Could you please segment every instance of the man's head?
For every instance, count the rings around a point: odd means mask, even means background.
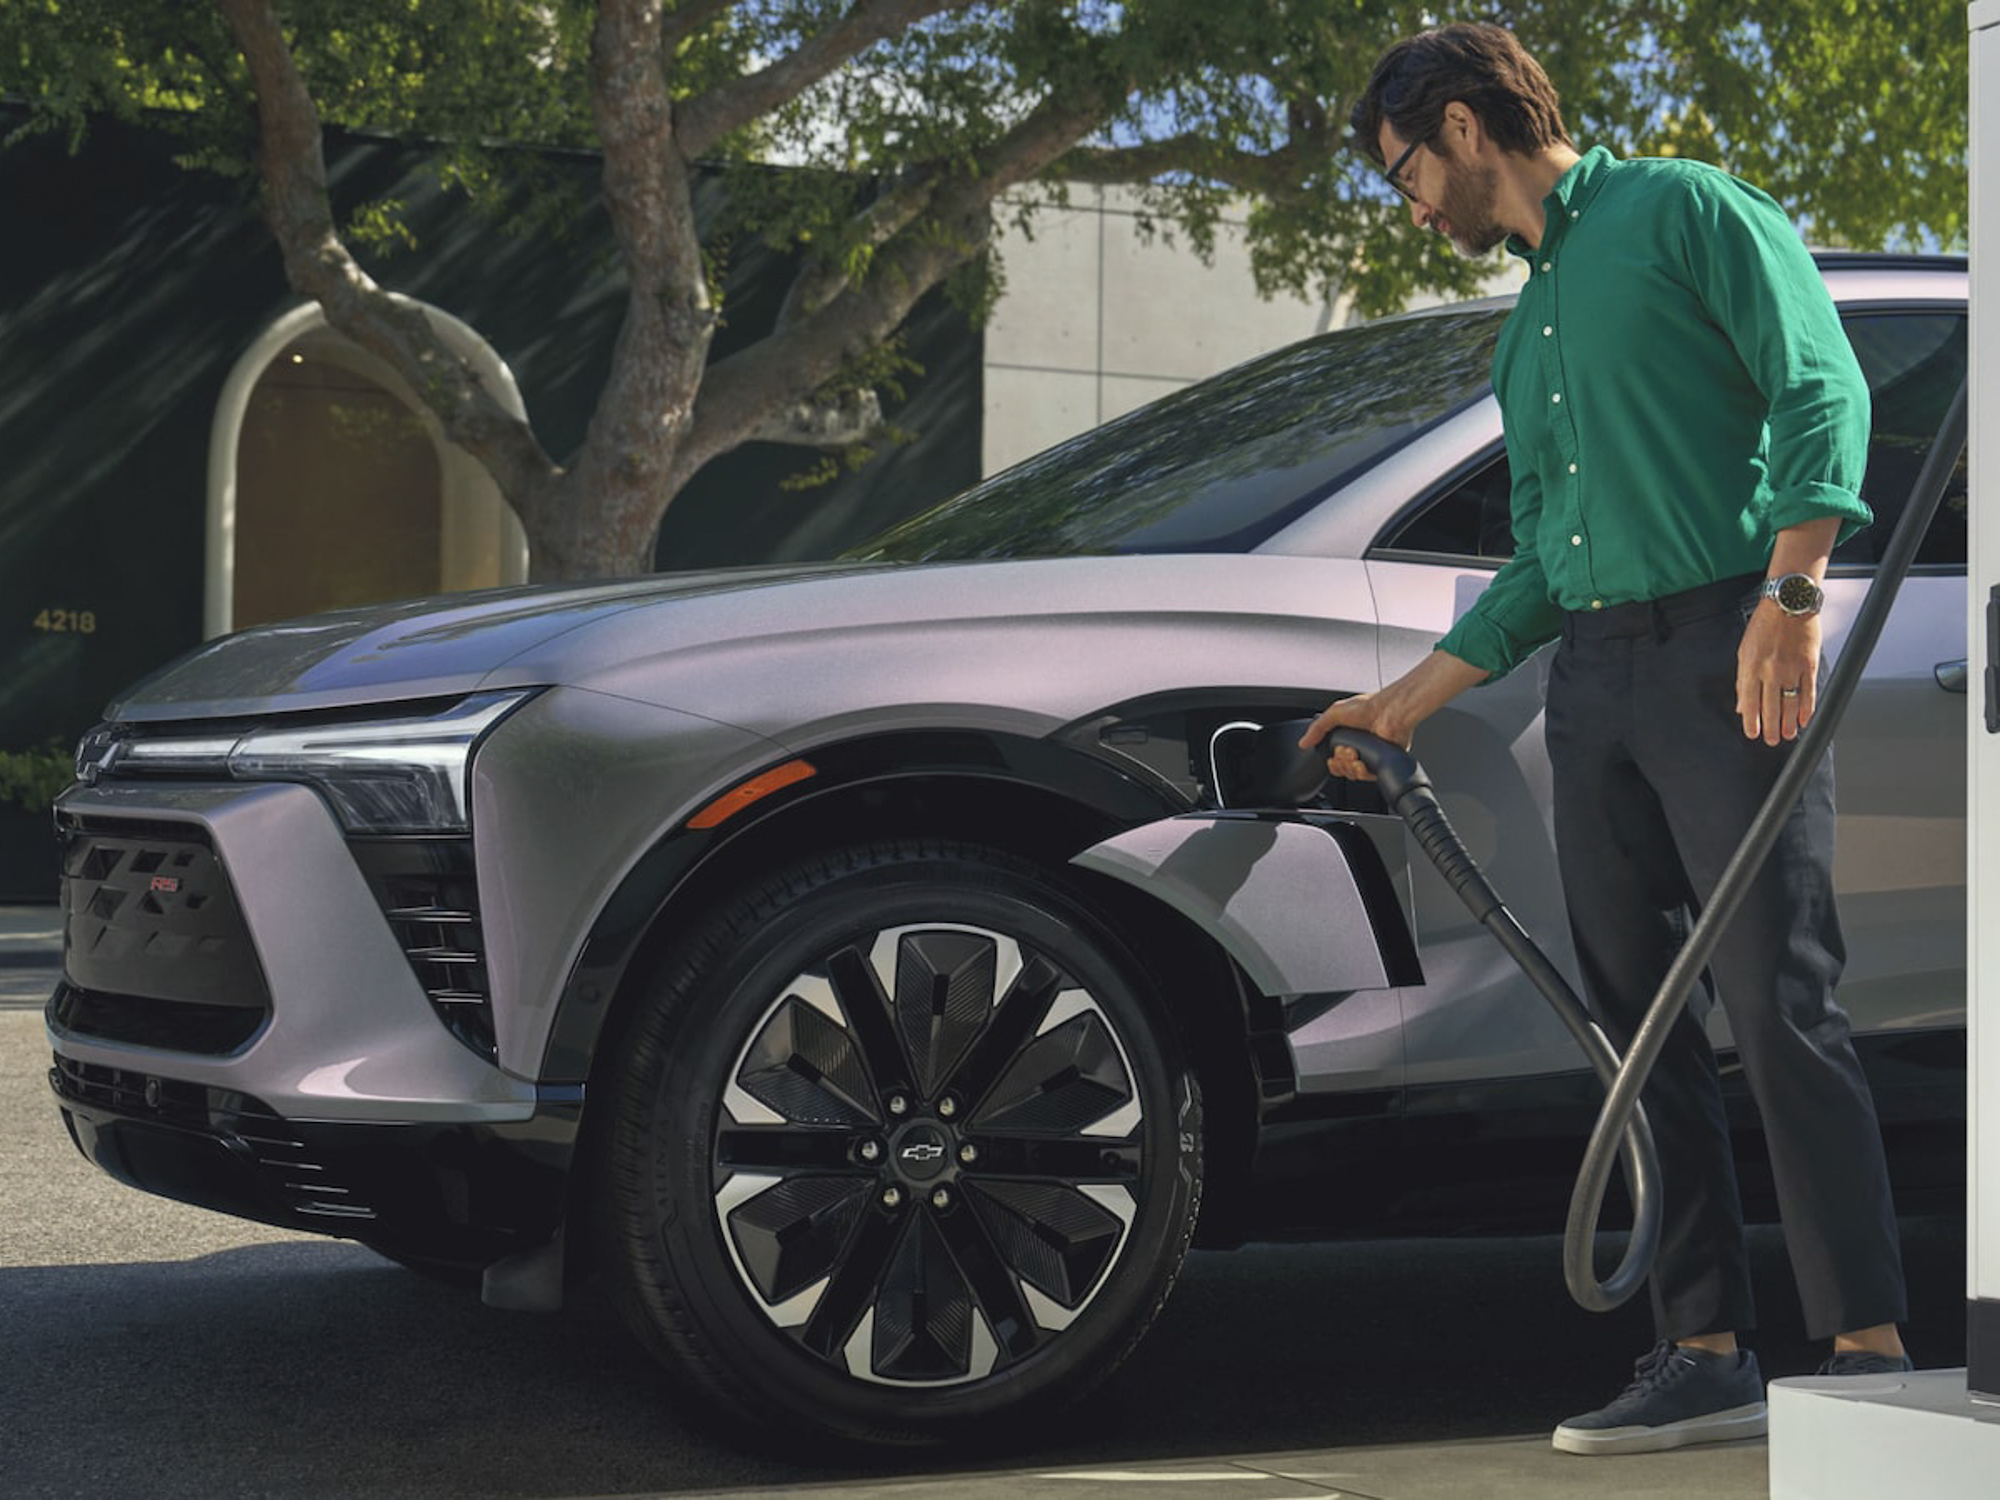
[[[1422,33],[1398,43],[1383,55],[1350,118],[1356,146],[1383,167],[1392,185],[1410,202],[1414,221],[1448,236],[1462,253],[1475,257],[1491,251],[1507,234],[1500,207],[1502,169],[1512,157],[1524,161],[1570,145],[1555,91],[1541,67],[1503,28],[1484,24],[1457,24]]]
[[[1382,56],[1349,118],[1355,144],[1377,164],[1387,167],[1380,136],[1385,123],[1404,144],[1425,144],[1440,134],[1448,105],[1459,102],[1476,115],[1486,135],[1503,151],[1529,156],[1554,145],[1571,145],[1555,90],[1539,63],[1504,28],[1484,23],[1462,23],[1438,28],[1399,41]]]

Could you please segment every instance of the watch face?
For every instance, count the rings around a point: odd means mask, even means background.
[[[1800,574],[1789,574],[1778,580],[1775,597],[1781,609],[1792,614],[1806,614],[1814,612],[1820,607],[1821,591],[1808,575]]]

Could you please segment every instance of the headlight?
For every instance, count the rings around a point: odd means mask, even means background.
[[[477,694],[438,714],[406,718],[261,728],[242,735],[118,740],[98,762],[98,774],[226,774],[237,779],[295,781],[313,786],[327,798],[347,832],[359,834],[460,833],[469,830],[467,770],[476,741],[531,694],[523,691]]]

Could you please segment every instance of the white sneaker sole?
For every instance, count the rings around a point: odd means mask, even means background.
[[[1767,1431],[1767,1406],[1761,1401],[1656,1427],[1634,1426],[1600,1429],[1581,1429],[1564,1425],[1555,1429],[1551,1442],[1556,1451],[1582,1455],[1599,1456],[1662,1451],[1691,1445],[1742,1440],[1764,1436]]]

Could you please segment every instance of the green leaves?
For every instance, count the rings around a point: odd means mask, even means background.
[[[987,150],[1041,100],[1101,95],[1108,103],[1092,141],[1051,168],[1050,177],[1096,180],[1129,168],[1157,214],[1202,246],[1223,207],[1247,197],[1254,269],[1265,292],[1350,286],[1368,311],[1394,307],[1419,290],[1466,290],[1479,278],[1409,226],[1366,162],[1344,147],[1345,117],[1375,58],[1396,37],[1440,19],[1492,14],[1487,6],[1433,8],[1381,0],[991,0],[933,14],[876,43],[723,143],[724,158],[825,169],[757,176],[718,235],[820,254],[851,278],[865,277],[880,242],[863,219],[874,191],[847,179],[978,174]],[[1966,27],[1960,6],[1886,7],[1845,0],[1773,0],[1747,13],[1729,0],[1519,0],[1501,14],[1551,71],[1579,144],[1715,160],[1773,192],[1816,242],[1864,248],[1964,244]],[[439,141],[447,179],[480,200],[519,192],[520,157],[495,158],[503,143],[588,147],[595,141],[587,56],[596,7],[587,0],[290,0],[281,9],[298,63],[325,121]],[[17,0],[0,15],[0,89],[33,102],[39,127],[81,132],[93,114],[163,110],[185,136],[189,160],[240,171],[251,156],[243,70],[212,7],[175,0]],[[852,0],[670,0],[662,59],[673,94],[690,99],[807,45],[856,8]],[[360,226],[384,243],[398,233],[383,209]]]
[[[1347,118],[1380,53],[1399,37],[1445,20],[1495,18],[1491,6],[1375,0],[356,0],[7,0],[0,4],[0,92],[29,104],[29,128],[79,139],[95,119],[140,117],[173,135],[179,162],[258,186],[295,290],[320,300],[335,328],[383,353],[528,519],[537,577],[639,572],[653,565],[650,527],[701,464],[747,441],[777,441],[858,459],[868,441],[894,440],[878,397],[911,371],[897,329],[933,287],[982,317],[1006,285],[993,232],[1084,183],[1117,185],[1137,200],[1148,226],[1207,256],[1226,223],[1243,222],[1257,288],[1320,300],[1345,292],[1363,317],[1394,311],[1420,292],[1473,295],[1493,272],[1425,233],[1347,136]],[[1773,193],[1817,246],[1962,247],[1966,231],[1966,29],[1962,5],[1885,6],[1858,0],[1768,0],[1748,11],[1731,0],[1511,0],[1499,10],[1557,83],[1577,145],[1711,159]],[[334,295],[402,270],[413,243],[399,202],[342,203],[337,244],[317,132],[329,126],[387,133],[423,146],[441,181],[503,229],[534,234],[556,255],[585,202],[555,153],[599,148],[608,171],[589,211],[609,218],[634,297],[582,449],[560,462],[380,298]],[[748,256],[796,268],[776,308],[727,308],[720,300]],[[718,166],[727,191],[691,191]],[[730,329],[727,351],[710,350],[718,319]]]

